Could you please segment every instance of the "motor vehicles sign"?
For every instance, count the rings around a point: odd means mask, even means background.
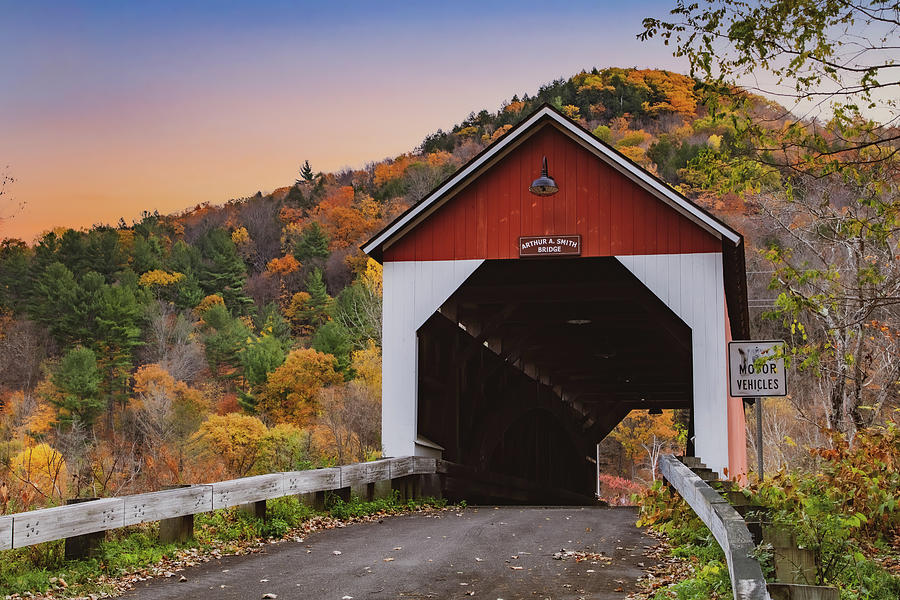
[[[786,377],[783,358],[778,356],[778,350],[785,344],[781,340],[744,340],[729,342],[728,349],[729,377],[729,394],[733,397],[766,397],[783,396],[787,395]]]

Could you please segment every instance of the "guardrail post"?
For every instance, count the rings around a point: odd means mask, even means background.
[[[415,475],[409,475],[392,480],[392,489],[400,493],[400,499],[404,501],[414,499],[418,497],[418,489],[419,477]]]
[[[438,474],[424,474],[417,476],[419,477],[418,488],[418,497],[426,497],[438,499],[442,497],[442,487],[440,477]]]
[[[359,483],[343,489],[349,489],[351,497],[353,494],[365,501],[370,501],[372,498],[372,492],[374,491],[373,484],[369,483]]]
[[[393,496],[392,483],[391,479],[387,479],[371,483],[371,495],[372,499],[389,499]]]
[[[187,515],[163,519],[159,521],[159,542],[162,544],[168,544],[178,542],[185,542],[193,538],[194,528],[194,514]],[[188,488],[193,487],[189,484],[181,484],[179,485],[168,485],[163,487],[164,490]]]
[[[262,520],[266,520],[266,500],[255,501],[238,505],[238,509],[258,519]]]
[[[64,544],[64,554],[65,560],[75,560],[89,557],[95,553],[100,543],[105,538],[105,530],[93,533],[89,533],[66,538]],[[66,500],[66,505],[72,505],[96,500],[99,498],[93,497],[88,498],[76,498]]]

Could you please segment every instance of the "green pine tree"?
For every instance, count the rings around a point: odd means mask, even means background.
[[[299,316],[303,320],[308,323],[314,328],[321,326],[328,318],[328,314],[332,303],[332,299],[328,294],[321,269],[317,268],[310,272],[306,280],[306,291],[311,296],[309,300]]]
[[[77,346],[66,353],[51,376],[51,380],[61,393],[61,397],[51,397],[50,401],[60,409],[60,422],[71,423],[77,420],[80,424],[91,427],[102,412],[104,404],[99,396],[101,377],[94,352],[82,346]]]
[[[294,255],[301,263],[306,264],[317,259],[326,259],[330,255],[329,246],[330,240],[328,234],[323,230],[318,222],[314,221],[303,228],[301,237],[296,244],[294,250]]]

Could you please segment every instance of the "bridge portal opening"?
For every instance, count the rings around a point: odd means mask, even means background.
[[[595,488],[594,447],[633,409],[692,409],[692,330],[614,257],[488,261],[482,264],[418,330],[418,382],[417,427],[421,444],[434,446],[444,459],[481,471],[531,480],[549,496],[554,489],[590,496]]]

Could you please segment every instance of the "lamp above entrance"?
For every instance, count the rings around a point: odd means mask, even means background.
[[[546,156],[544,156],[542,162],[541,176],[533,181],[529,189],[530,192],[539,196],[550,196],[558,192],[559,188],[555,181],[549,176],[548,169],[548,164]]]

